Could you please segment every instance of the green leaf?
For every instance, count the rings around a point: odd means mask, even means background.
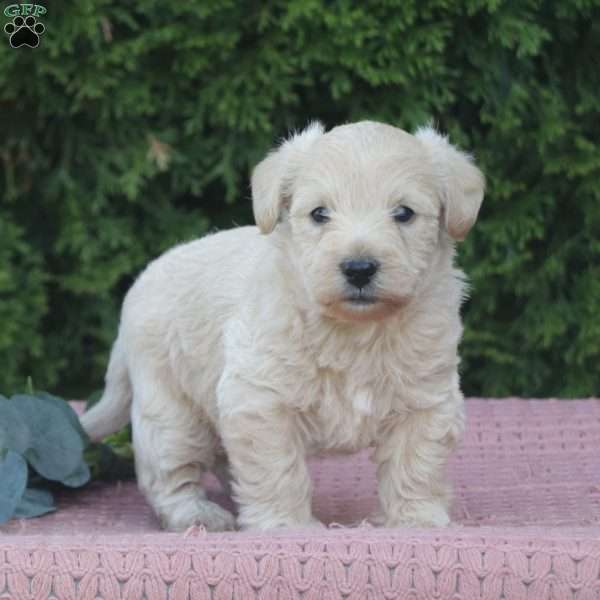
[[[14,518],[30,518],[40,516],[56,510],[52,494],[46,490],[31,488],[27,488],[24,493],[18,505],[14,514]]]
[[[111,481],[118,481],[127,480],[135,478],[134,460],[130,457],[121,455],[114,448],[104,443],[99,444],[92,444],[85,451],[86,461],[90,466],[94,480]]]
[[[23,496],[26,487],[28,470],[25,460],[18,454],[11,450],[7,450],[0,458],[0,523],[4,523],[13,517],[15,511]]]

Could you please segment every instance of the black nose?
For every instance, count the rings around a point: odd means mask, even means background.
[[[378,269],[378,262],[373,259],[351,259],[343,261],[340,265],[340,268],[349,283],[355,287],[362,288],[368,284]]]

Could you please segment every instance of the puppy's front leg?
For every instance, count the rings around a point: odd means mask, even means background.
[[[227,407],[235,406],[234,410],[222,410],[220,418],[220,432],[228,456],[232,474],[234,496],[239,505],[238,524],[245,529],[269,529],[279,527],[302,527],[316,525],[317,521],[312,517],[311,506],[312,485],[305,460],[305,448],[300,431],[292,411],[284,407],[274,399],[272,393],[241,384],[220,386],[219,405]]]
[[[387,527],[410,526],[444,526],[449,524],[448,508],[450,497],[450,490],[444,480],[444,472],[447,459],[463,427],[464,418],[461,397],[446,401],[432,408],[411,410],[389,418],[385,425],[381,441],[377,447],[375,455],[378,466],[379,499],[383,515],[379,520]]]

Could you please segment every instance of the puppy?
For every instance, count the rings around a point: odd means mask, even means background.
[[[484,178],[471,160],[430,127],[411,134],[382,123],[358,122],[327,131],[316,122],[280,145],[255,168],[251,181],[256,227],[236,228],[173,248],[148,266],[125,297],[119,331],[108,365],[105,392],[99,404],[83,416],[82,424],[95,441],[132,421],[138,483],[166,529],[179,530],[201,523],[210,531],[234,528],[234,516],[206,498],[200,477],[212,469],[227,486],[231,474],[233,494],[239,506],[238,526],[253,529],[317,525],[311,513],[311,482],[306,464],[307,454],[325,451],[354,451],[374,444],[381,512],[373,518],[387,527],[448,525],[448,488],[442,476],[447,458],[463,428],[463,398],[459,386],[457,349],[462,331],[459,309],[464,293],[464,274],[453,266],[456,240],[462,240],[475,222],[484,192]]]

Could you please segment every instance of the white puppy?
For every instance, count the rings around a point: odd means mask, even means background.
[[[234,516],[207,499],[201,483],[202,472],[213,469],[224,480],[231,471],[234,496],[239,504],[239,525],[244,528],[300,527],[316,523],[311,513],[311,483],[305,460],[308,453],[331,450],[354,451],[374,444],[381,510],[377,520],[387,526],[448,524],[448,491],[443,474],[446,460],[463,427],[463,398],[459,388],[457,347],[462,333],[459,309],[464,293],[464,275],[453,266],[455,240],[462,240],[475,221],[484,194],[484,178],[470,159],[429,127],[414,134],[371,121],[335,127],[327,133],[316,123],[286,141],[255,168],[252,179],[253,208],[258,227],[238,228],[175,247],[148,266],[125,298],[118,337],[113,348],[103,398],[81,421],[92,438],[97,440],[123,426],[131,417],[139,485],[166,528],[180,530],[198,522],[215,531],[234,527]]]

